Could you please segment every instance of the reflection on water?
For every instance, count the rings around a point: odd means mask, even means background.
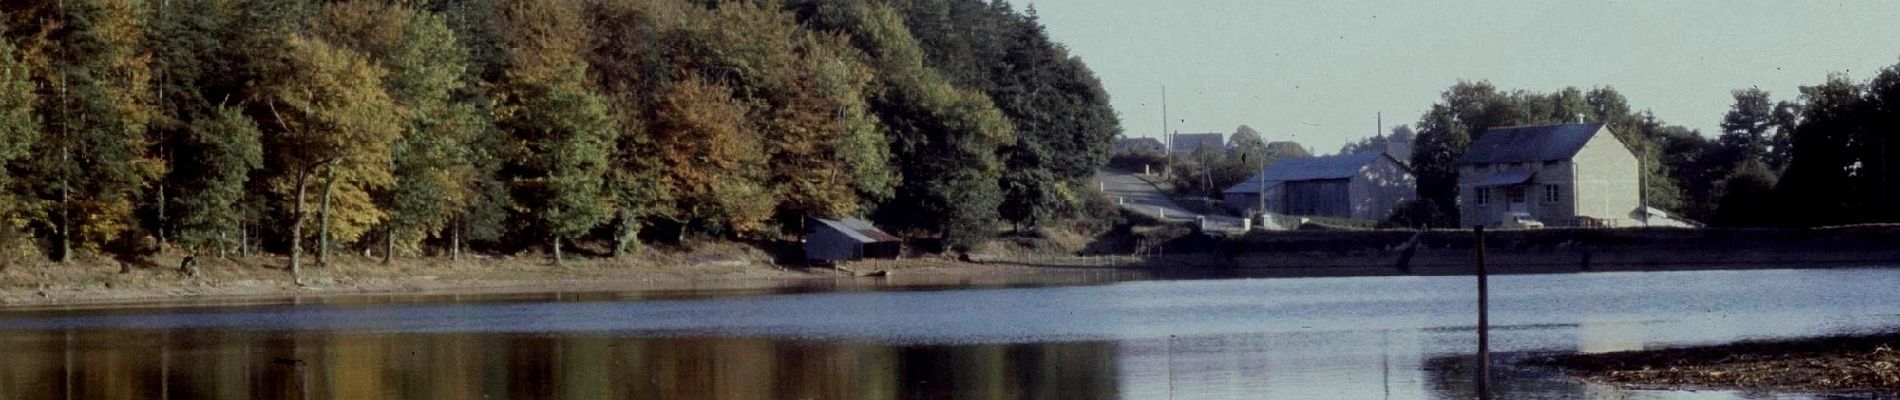
[[[1261,398],[1470,399],[1474,371],[1471,281],[1463,276],[1129,282],[1105,285],[914,291],[798,291],[788,294],[703,292],[684,296],[629,293],[448,303],[340,304],[0,312],[0,399],[481,399],[1018,399],[1242,399]],[[1502,398],[1702,399],[1813,398],[1804,394],[1634,391],[1580,383],[1546,370],[1509,367],[1511,358],[1551,352],[1593,352],[1730,341],[1741,338],[1802,336],[1900,328],[1900,270],[1853,270],[1637,273],[1497,277],[1493,284],[1493,343],[1503,361],[1494,378]]]
[[[781,341],[759,338],[633,338],[598,336],[495,334],[377,334],[216,331],[144,332],[140,331],[22,332],[6,336],[7,357],[0,359],[0,398],[141,399],[405,399],[409,398],[624,399],[804,399],[993,398],[1082,399],[1114,398],[1118,392],[1116,342],[1092,342],[894,347],[867,343]]]

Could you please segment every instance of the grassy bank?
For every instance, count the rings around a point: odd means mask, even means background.
[[[1695,389],[1700,388],[1801,390],[1870,390],[1886,392],[1900,391],[1900,332],[1877,335],[1817,338],[1801,340],[1744,342],[1726,345],[1643,351],[1557,356],[1530,361],[1534,364],[1559,368],[1579,378],[1597,382],[1641,388]]]

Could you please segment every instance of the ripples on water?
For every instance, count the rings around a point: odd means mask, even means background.
[[[1121,282],[1106,285],[923,291],[816,292],[661,300],[533,301],[166,308],[127,311],[46,311],[0,314],[0,399],[492,398],[633,399],[1182,398],[1463,398],[1472,391],[1473,285],[1471,277],[1368,277]],[[1631,273],[1500,276],[1493,279],[1493,350],[1509,353],[1603,351],[1891,329],[1900,323],[1900,269]],[[1769,394],[1718,392],[1631,392],[1570,381],[1546,371],[1502,368],[1496,381],[1505,398],[1779,398]]]

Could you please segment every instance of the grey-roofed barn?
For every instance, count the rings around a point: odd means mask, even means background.
[[[833,263],[858,260],[865,258],[897,258],[901,252],[902,240],[879,229],[862,220],[853,218],[837,219],[811,218],[808,224],[808,232],[804,246],[806,257],[809,262],[820,263]]]
[[[1459,161],[1458,190],[1461,225],[1497,225],[1512,214],[1526,214],[1547,225],[1615,226],[1639,225],[1646,218],[1641,214],[1638,160],[1632,152],[1602,123],[1567,124],[1496,128],[1490,129],[1473,141]]]
[[[1411,198],[1415,192],[1415,181],[1409,169],[1388,154],[1374,151],[1354,154],[1283,159],[1266,166],[1263,171],[1223,191],[1223,197],[1230,208],[1260,211],[1262,197],[1266,198],[1265,209],[1269,212],[1291,215],[1305,215],[1363,219],[1383,219],[1403,200]]]

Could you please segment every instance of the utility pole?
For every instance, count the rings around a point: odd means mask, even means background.
[[[1488,400],[1492,398],[1490,387],[1490,359],[1488,327],[1488,269],[1486,259],[1486,244],[1484,228],[1481,224],[1473,227],[1476,238],[1476,249],[1478,297],[1478,360],[1476,383],[1479,399]]]
[[[1169,181],[1172,177],[1172,154],[1174,147],[1173,141],[1174,137],[1168,128],[1168,113],[1166,91],[1165,84],[1161,89],[1162,94],[1163,122],[1164,149],[1161,153],[1164,158],[1163,175],[1163,181]]]
[[[1642,144],[1643,153],[1638,162],[1639,169],[1638,174],[1639,193],[1640,207],[1639,211],[1641,218],[1641,222],[1644,227],[1648,227],[1650,218],[1648,178],[1648,160],[1650,153],[1650,146],[1647,144]]]

